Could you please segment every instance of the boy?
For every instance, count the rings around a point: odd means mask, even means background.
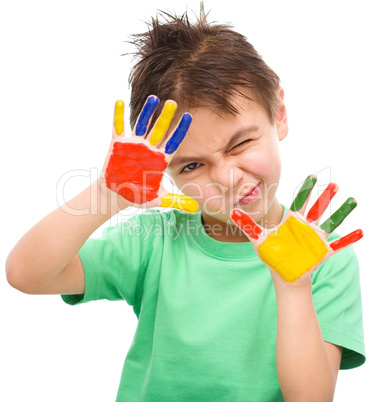
[[[14,287],[31,294],[61,294],[65,303],[74,304],[101,299],[126,300],[138,317],[138,328],[124,364],[117,401],[267,401],[293,400],[297,401],[332,400],[339,368],[352,368],[364,363],[364,352],[358,262],[351,247],[319,262],[295,279],[285,278],[262,262],[261,239],[267,239],[271,229],[283,227],[288,209],[280,204],[275,196],[281,170],[278,146],[288,133],[284,95],[277,76],[264,62],[244,37],[225,26],[208,24],[203,14],[194,26],[186,16],[179,18],[165,14],[166,21],[153,20],[149,32],[135,37],[139,60],[131,75],[131,138],[125,136],[122,104],[116,104],[113,138],[100,179],[69,202],[68,208],[98,211],[84,216],[71,215],[58,208],[29,231],[13,249],[7,261],[7,278]],[[88,239],[97,228],[122,209],[135,204],[148,208],[164,205],[166,191],[159,187],[161,175],[166,169],[182,192],[196,200],[200,210],[191,214],[174,209],[166,212],[153,209],[132,218],[117,228],[108,228],[100,239]],[[291,208],[302,220],[311,188],[306,186],[306,199]],[[169,99],[162,109],[157,103]],[[251,219],[245,226],[244,213]],[[320,212],[311,220],[318,223]],[[306,182],[316,184],[311,175]],[[339,238],[334,233],[328,241]]]

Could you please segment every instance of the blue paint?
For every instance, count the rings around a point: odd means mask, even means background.
[[[192,121],[192,117],[191,115],[187,113],[183,115],[178,127],[171,138],[170,138],[165,147],[165,152],[166,154],[170,154],[176,151],[178,147],[181,143],[185,137],[186,134],[190,126]]]
[[[157,107],[159,103],[159,98],[155,96],[149,96],[146,101],[140,114],[136,127],[135,131],[137,136],[141,136],[145,135],[149,121]]]

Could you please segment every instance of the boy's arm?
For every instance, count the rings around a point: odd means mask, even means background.
[[[106,188],[101,189],[101,179],[99,179],[67,203],[65,207],[59,207],[39,222],[24,235],[9,254],[6,264],[7,281],[14,287],[23,292],[31,294],[84,294],[85,281],[82,263],[77,253],[85,242],[96,229],[119,211],[116,194]],[[83,215],[77,215],[76,211],[89,210]],[[101,205],[105,211],[101,213]]]
[[[310,277],[308,283],[298,287],[289,287],[273,276],[277,300],[277,326],[276,357],[277,373],[281,390],[285,401],[307,402],[314,401],[332,401],[341,360],[342,347],[324,342],[312,298],[312,283]]]
[[[148,125],[159,103],[159,98],[149,95],[130,137],[125,137],[123,113],[124,105],[122,101],[116,101],[113,133],[109,151],[106,158],[103,170],[103,176],[66,204],[54,211],[29,230],[16,245],[9,255],[6,264],[7,281],[14,287],[25,293],[36,294],[83,294],[85,290],[85,278],[82,263],[77,253],[93,232],[110,218],[121,210],[130,206],[149,208],[160,205],[182,209],[188,205],[192,208],[193,200],[183,202],[169,193],[166,197],[169,201],[164,205],[162,196],[167,194],[161,183],[164,171],[188,131],[192,118],[190,114],[184,113],[177,128],[173,131],[165,145],[161,143],[168,130],[177,107],[176,103],[170,100],[166,102],[162,111],[152,130],[148,133]]]
[[[360,229],[332,242],[327,241],[328,237],[343,221],[356,206],[356,201],[351,197],[319,227],[319,221],[339,187],[334,182],[330,184],[315,203],[306,216],[305,211],[317,178],[313,175],[308,176],[286,215],[276,229],[268,232],[258,225],[242,210],[234,209],[231,214],[231,218],[246,234],[254,246],[257,255],[269,268],[274,284],[277,301],[277,332],[276,355],[277,372],[281,390],[286,401],[332,401],[338,372],[343,351],[340,347],[324,342],[312,297],[312,283],[311,274],[316,271],[323,262],[333,255],[357,241],[364,235]]]

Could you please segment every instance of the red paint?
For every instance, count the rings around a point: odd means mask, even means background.
[[[331,249],[335,251],[350,245],[355,242],[359,240],[363,237],[363,231],[360,229],[357,230],[335,241],[330,244]]]
[[[105,177],[107,187],[119,194],[129,201],[139,205],[157,198],[163,173],[167,166],[164,154],[150,150],[146,145],[139,143],[133,143],[115,142],[106,171]]]
[[[323,214],[327,208],[332,198],[334,197],[338,190],[338,186],[334,183],[330,183],[312,207],[308,213],[306,219],[311,222],[318,220]]]
[[[258,236],[262,231],[260,227],[252,220],[252,218],[242,211],[236,209],[232,211],[231,216],[232,220],[248,235],[252,238],[257,240],[259,236]]]

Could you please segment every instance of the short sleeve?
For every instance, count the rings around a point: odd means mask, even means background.
[[[366,359],[365,355],[362,308],[359,268],[359,264],[353,246],[350,246],[335,254],[325,261],[312,275],[313,285],[312,289],[314,305],[318,318],[324,341],[344,347],[340,369],[349,369],[357,367],[363,364]],[[334,234],[327,240],[332,241],[339,237],[338,235]]]
[[[154,222],[154,216],[150,214],[138,214],[114,227],[106,228],[101,237],[88,239],[78,253],[83,266],[85,277],[85,293],[81,295],[60,295],[67,304],[73,305],[96,300],[126,300],[129,305],[134,306],[140,303],[144,278],[151,253],[151,227]]]

